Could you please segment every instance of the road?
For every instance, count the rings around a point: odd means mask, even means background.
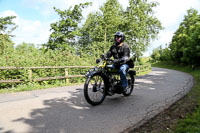
[[[188,75],[188,74],[172,70],[157,68],[153,68],[151,72],[144,76],[136,77],[135,87],[131,96],[127,97],[120,95],[115,95],[111,97],[106,97],[105,101],[101,105],[93,107],[86,102],[83,96],[83,85],[53,88],[49,89],[25,92],[6,94],[0,94],[0,133],[113,133],[126,132],[127,130],[140,125],[160,112],[167,108],[176,101],[188,93],[188,92],[194,84],[192,76]]]

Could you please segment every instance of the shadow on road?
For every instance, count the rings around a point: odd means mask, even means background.
[[[10,131],[5,131],[3,132],[3,129],[5,128],[0,128],[0,133],[15,133],[13,131],[9,130]]]
[[[113,128],[113,125],[109,123],[115,124],[115,119],[120,116],[124,114],[124,112],[129,113],[133,110],[137,110],[134,107],[134,102],[140,100],[141,102],[144,97],[140,97],[133,93],[130,97],[123,97],[122,95],[118,95],[111,97],[107,97],[105,101],[99,106],[90,106],[85,100],[82,92],[82,88],[79,88],[74,91],[70,91],[70,97],[55,98],[48,100],[44,100],[43,103],[45,107],[44,108],[34,109],[30,114],[30,118],[20,118],[13,121],[16,122],[22,122],[30,126],[31,128],[29,132],[50,133],[70,133],[75,132],[73,133],[84,132],[95,132],[98,128],[105,132],[106,129]],[[154,74],[147,75],[143,77],[137,77],[136,82],[136,86],[150,86],[155,84],[161,80],[166,73],[160,73],[160,76],[157,72],[157,76],[153,75]],[[126,106],[132,106],[132,110],[126,111]],[[141,80],[139,79],[144,79],[145,77],[146,82]],[[118,110],[118,113],[115,111]],[[91,127],[91,129],[87,129]],[[104,127],[107,126],[107,128]],[[9,132],[12,133],[12,131]],[[1,127],[0,130],[1,132]]]
[[[159,89],[161,88],[155,88],[156,84],[160,84],[166,80],[165,78],[168,73],[167,71],[157,71],[159,70],[155,71],[155,70],[150,73],[146,75],[137,77],[136,79],[135,86],[136,90],[137,89],[154,90]]]
[[[91,106],[87,103],[86,102],[83,96],[82,89],[76,89],[76,91],[70,92],[68,93],[71,93],[71,97],[55,98],[56,99],[44,100],[43,102],[44,106],[47,106],[44,108],[34,109],[30,114],[30,118],[20,118],[13,121],[14,122],[22,122],[30,126],[31,128],[32,129],[28,132],[51,133],[70,133],[75,132],[73,133],[84,132],[95,132],[95,127],[100,128],[98,127],[104,128],[106,123],[108,124],[112,122],[113,120],[112,115],[110,119],[108,119],[109,115],[116,111],[120,106],[124,106],[127,104],[126,101],[127,98],[125,98],[121,95],[115,96],[111,98],[107,97],[107,99],[99,106]],[[88,129],[88,127],[92,127],[92,129]]]

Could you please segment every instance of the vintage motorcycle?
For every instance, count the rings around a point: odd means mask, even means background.
[[[84,96],[87,102],[92,105],[98,105],[102,103],[108,94],[110,97],[112,94],[109,93],[109,92],[111,88],[114,93],[113,94],[113,96],[116,92],[118,94],[122,94],[125,96],[130,96],[133,90],[134,86],[136,71],[134,70],[128,70],[127,75],[128,87],[126,92],[124,92],[122,86],[121,88],[121,83],[119,73],[117,69],[113,69],[112,64],[113,64],[113,60],[112,59],[108,59],[103,56],[101,56],[101,59],[96,62],[99,65],[89,70],[86,74],[86,80],[84,86]]]

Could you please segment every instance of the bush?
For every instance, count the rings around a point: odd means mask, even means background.
[[[3,67],[11,67],[9,66],[18,67],[24,67],[45,66],[89,66],[94,65],[95,61],[95,58],[91,57],[84,57],[82,58],[75,53],[75,50],[71,49],[63,51],[64,50],[50,50],[46,51],[42,49],[38,49],[32,44],[28,44],[24,43],[20,45],[19,45],[14,49],[11,50],[13,51],[8,51],[9,54],[3,54],[0,59],[0,66]],[[0,80],[17,79],[21,79],[27,81],[28,79],[28,70],[24,69],[19,69],[21,70],[0,70],[0,76],[1,74]],[[33,78],[45,77],[64,76],[65,74],[64,69],[33,69]],[[77,75],[84,74],[87,70],[88,69],[84,69],[72,68],[74,69],[69,69],[69,75]],[[9,86],[11,85],[5,84],[0,84],[0,88],[10,87]],[[73,83],[80,80],[80,78],[75,79],[72,79]],[[48,83],[53,83],[53,81],[49,81]]]

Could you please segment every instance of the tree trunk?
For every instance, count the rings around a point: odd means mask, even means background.
[[[106,45],[107,36],[106,31],[107,33],[107,28],[105,26],[105,31],[104,38],[104,42]],[[104,54],[106,51],[105,50],[105,46],[104,49]]]

